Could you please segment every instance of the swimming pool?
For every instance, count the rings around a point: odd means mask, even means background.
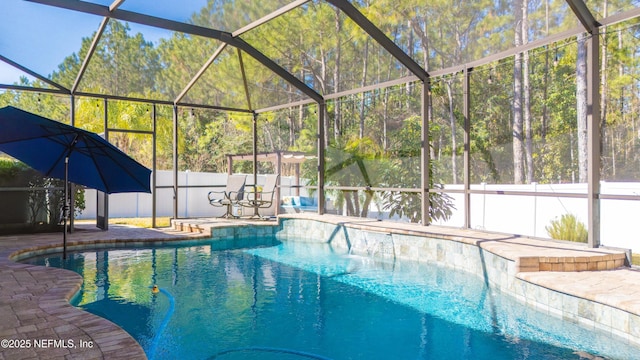
[[[143,249],[101,250],[73,254],[63,263],[59,255],[48,255],[24,261],[43,265],[63,267],[79,272],[85,280],[81,291],[74,300],[75,305],[111,320],[121,326],[140,342],[150,359],[303,359],[565,359],[577,359],[587,353],[622,359],[634,358],[639,350],[615,338],[536,311],[490,288],[476,275],[432,264],[404,261],[388,261],[353,255],[325,244],[290,241],[277,242],[274,238],[261,238],[259,248],[239,249],[226,242],[214,241],[194,245]],[[149,287],[157,283],[162,291],[154,294]]]

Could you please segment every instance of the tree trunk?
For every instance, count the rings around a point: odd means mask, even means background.
[[[546,142],[547,129],[548,117],[548,98],[549,76],[549,52],[547,46],[547,51],[545,51],[545,73],[543,82],[543,97],[542,101],[543,107],[542,113],[541,136],[542,148],[544,149]],[[548,36],[549,34],[549,0],[545,0],[545,35]],[[544,168],[544,163],[542,165]]]
[[[322,60],[321,65],[321,74],[318,76],[316,76],[317,80],[319,83],[319,88],[322,89],[322,93],[327,94],[327,60],[326,55],[323,49],[320,49],[320,55]],[[329,125],[330,126],[328,114],[325,106],[324,119],[323,123],[325,135],[323,141],[324,139],[324,144],[325,148],[328,148],[330,141],[330,136],[331,134]],[[320,111],[320,109],[317,110]]]
[[[268,152],[272,152],[276,150],[276,147],[274,142],[273,135],[271,131],[269,126],[265,124],[262,128],[261,130],[262,130],[269,146]]]
[[[625,87],[622,87],[620,91],[619,101],[620,115],[620,123],[625,125],[626,121],[625,102]],[[612,145],[612,168],[613,176],[617,175],[616,174],[616,162],[615,149]],[[620,52],[623,48],[623,42],[622,31],[621,29],[617,31],[618,39],[618,49]],[[624,74],[624,63],[619,61],[618,70],[618,74],[619,78],[623,78]],[[636,133],[635,125],[635,121],[633,119],[631,122],[632,129],[632,133]],[[632,118],[636,118],[633,115]],[[613,140],[613,134],[612,137]]]
[[[601,91],[600,106],[601,114],[601,129],[605,129],[607,114],[607,95],[608,91],[607,80],[607,46],[606,25],[602,25],[600,32],[604,34],[601,38],[601,64],[600,75],[601,77],[600,81]],[[604,0],[602,10],[603,8],[603,18],[606,18],[608,15],[607,6],[608,8],[608,0]]]
[[[340,10],[336,7],[335,14],[336,45],[336,47],[334,81],[334,89],[336,93],[340,91],[340,84],[341,48],[341,39],[340,34],[342,33],[342,29],[340,17]],[[334,105],[334,126],[333,130],[335,139],[339,139],[341,132],[341,108],[337,102],[335,107]]]
[[[388,126],[389,116],[389,103],[390,91],[387,86],[384,90],[384,95],[382,99],[383,103],[383,143],[384,149],[386,152],[389,148]],[[389,64],[385,78],[386,79],[392,78],[391,77],[393,65]]]
[[[390,89],[386,88],[382,91],[384,91],[383,102],[383,140],[382,138],[383,146],[384,150],[387,151],[389,147],[388,134],[388,130],[387,126],[388,120],[388,108],[389,94],[389,90]]]
[[[353,191],[347,190],[342,192],[344,197],[347,215],[348,216],[355,216],[355,208],[352,196]]]
[[[625,87],[623,87],[620,92],[619,102],[620,112],[620,120],[625,124],[625,114],[624,107],[625,109],[624,101]],[[621,28],[618,32],[618,51],[622,51],[623,47],[623,40],[622,31]],[[621,79],[624,75],[624,63],[619,61],[618,70],[618,74]]]
[[[359,137],[361,140],[364,136],[365,126],[365,94],[364,91],[361,95],[361,100],[359,112]],[[364,48],[363,65],[361,83],[361,87],[364,87],[366,85],[368,62],[368,58],[369,40],[368,37],[365,41]]]
[[[529,64],[529,53],[527,50],[523,55],[523,117],[525,129],[525,135],[526,139],[525,143],[526,171],[526,182],[531,184],[534,180],[533,145],[533,135],[530,99],[530,87]],[[528,0],[524,0],[522,8],[522,42],[524,46],[528,41],[527,35],[528,33]]]
[[[454,80],[446,81],[448,99],[449,103],[449,117],[451,132],[451,139],[452,153],[451,157],[452,167],[452,180],[453,184],[457,184],[457,147],[456,124],[454,110],[453,99],[452,86],[451,82]]]
[[[295,108],[291,108],[287,109],[286,118],[288,129],[288,137],[286,145],[289,148],[294,147],[296,140],[296,123]],[[288,85],[290,93],[292,87]],[[291,96],[289,96],[289,100],[291,100]]]
[[[366,191],[364,192],[365,196],[365,199],[360,213],[360,217],[364,218],[368,217],[368,210],[370,206],[370,204],[373,199],[373,191]]]
[[[587,48],[586,35],[582,33],[577,36],[577,41],[576,78],[577,133],[578,167],[579,183],[586,183],[588,174],[588,161],[587,157],[588,153],[587,134],[587,91],[586,64]]]
[[[513,145],[514,184],[522,184],[524,180],[523,128],[522,109],[522,54],[519,53],[514,56],[514,96],[512,108],[513,114],[512,135]],[[522,11],[521,11],[523,0],[517,0],[514,7],[516,10],[516,21],[514,45],[516,48],[522,44]]]

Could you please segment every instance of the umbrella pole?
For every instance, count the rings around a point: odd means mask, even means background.
[[[63,227],[63,260],[67,259],[66,258],[66,249],[67,227],[68,209],[69,205],[68,192],[68,170],[69,156],[65,156],[65,166],[64,197],[63,216],[64,220],[63,221],[64,226]]]

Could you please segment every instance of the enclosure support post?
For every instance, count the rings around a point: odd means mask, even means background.
[[[65,182],[65,186],[68,187],[69,194],[68,205],[71,209],[69,213],[69,232],[72,233],[74,232],[75,215],[75,195],[74,197],[75,191],[75,186],[71,183]],[[70,125],[75,127],[75,96],[71,94],[70,109]]]
[[[97,227],[103,230],[108,230],[109,216],[109,194],[100,191],[96,191],[97,200],[96,198],[97,208],[96,217]],[[108,141],[109,137],[108,114],[108,102],[107,98],[103,98],[103,138]]]
[[[173,219],[178,219],[178,108],[176,104],[173,107],[173,147],[172,151],[173,155],[173,190],[174,194],[173,203]]]
[[[157,228],[157,223],[156,219],[157,215],[157,191],[156,187],[157,183],[157,135],[157,114],[156,112],[157,110],[155,102],[152,106],[152,167],[152,224],[152,228]]]
[[[464,70],[463,91],[463,99],[464,105],[463,109],[464,123],[464,139],[463,137],[464,144],[463,163],[464,191],[464,203],[465,213],[464,228],[471,228],[470,189],[470,90],[470,73],[472,69],[467,68]]]
[[[281,177],[282,171],[282,154],[279,150],[277,153],[277,157],[275,167],[275,173],[281,176],[278,176],[275,190],[275,194],[276,203],[274,211],[275,216],[279,215],[279,210],[281,202],[281,181],[282,175]]]
[[[63,260],[66,260],[67,254],[67,239],[68,221],[67,223],[69,212],[69,194],[68,189],[69,185],[68,178],[68,169],[69,157],[70,156],[66,155],[64,161],[65,161],[64,190],[64,194],[63,217]]]
[[[295,189],[295,196],[300,196],[300,165],[301,164],[297,163],[294,165],[295,169],[295,181],[294,185],[296,186]]]
[[[324,183],[325,179],[324,176],[325,160],[324,156],[325,152],[325,135],[324,120],[326,108],[326,103],[323,101],[318,103],[318,136],[317,140],[318,176],[318,214],[323,215],[325,212],[325,202]]]
[[[430,205],[429,187],[430,181],[430,164],[429,141],[429,126],[431,115],[431,93],[430,82],[428,79],[422,82],[421,116],[421,126],[422,130],[421,137],[421,166],[422,170],[421,179],[421,222],[424,226],[429,225],[431,220],[429,215]]]
[[[591,36],[587,43],[587,120],[588,156],[588,247],[596,248],[600,246],[600,171],[601,143],[600,124],[601,120],[600,111],[600,81],[599,77],[600,71],[600,41],[598,31],[597,27],[591,34]]]
[[[253,141],[252,150],[253,154],[252,158],[253,168],[253,185],[254,199],[257,199],[257,174],[258,170],[257,151],[257,143],[258,139],[257,134],[257,120],[258,114],[254,112],[252,116],[252,133]],[[260,216],[258,212],[258,207],[254,207],[254,212],[253,216],[259,218]],[[240,53],[240,50],[237,51]]]

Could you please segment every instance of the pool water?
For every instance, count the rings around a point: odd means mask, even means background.
[[[84,277],[83,289],[74,300],[75,305],[115,322],[131,334],[142,346],[150,359],[484,359],[579,359],[592,354],[614,359],[632,359],[640,351],[617,338],[545,315],[491,289],[477,276],[432,264],[403,261],[390,262],[352,255],[332,249],[329,245],[287,241],[278,243],[271,239],[263,239],[262,243],[274,245],[247,249],[220,249],[220,242],[171,248],[104,250],[72,254],[63,262],[59,255],[48,255],[24,261],[74,270]],[[150,287],[156,283],[162,290],[154,294]]]

